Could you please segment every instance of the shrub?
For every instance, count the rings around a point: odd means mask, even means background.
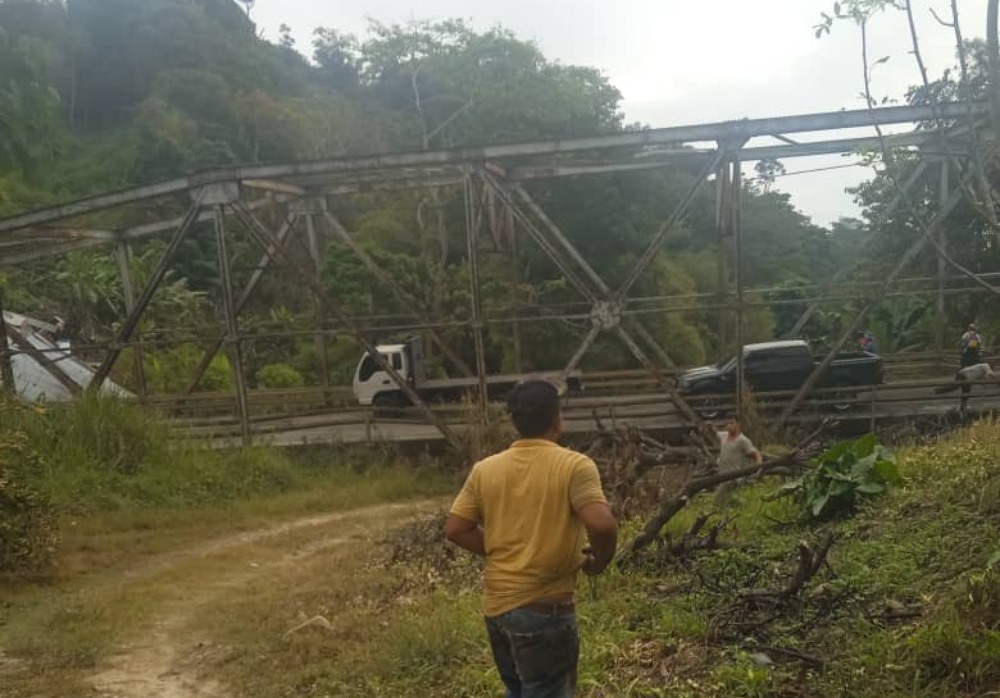
[[[901,478],[896,464],[890,453],[876,442],[875,436],[870,434],[852,443],[846,442],[836,445],[818,457],[812,467],[804,476],[782,488],[781,494],[793,496],[803,509],[807,518],[824,519],[853,513],[860,498],[874,496],[884,493],[890,486],[900,484]]]
[[[88,465],[95,470],[110,470],[126,475],[134,475],[151,461],[168,461],[167,446],[167,433],[164,425],[153,419],[140,408],[124,401],[87,391],[73,403],[50,407],[43,419],[31,426],[35,442],[47,444],[46,459],[58,464]]]
[[[299,371],[290,365],[282,363],[276,363],[262,367],[256,374],[257,381],[260,386],[266,388],[289,388],[300,387],[304,385],[303,377]]]
[[[190,344],[184,344],[164,352],[145,352],[145,370],[148,391],[155,393],[178,393],[186,386],[203,354],[203,348]],[[209,392],[225,392],[233,389],[233,379],[231,365],[226,355],[220,351],[213,359],[198,383],[197,390]]]
[[[0,416],[5,426],[0,435],[0,572],[20,574],[36,574],[46,571],[51,563],[57,542],[55,515],[49,501],[25,481],[25,476],[32,470],[37,470],[39,463],[38,455],[31,446],[28,436],[20,427],[22,408],[15,403],[4,401],[0,403]]]

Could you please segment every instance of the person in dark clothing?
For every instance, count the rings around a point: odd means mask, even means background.
[[[967,331],[962,335],[961,342],[961,350],[962,350],[960,362],[963,368],[974,366],[982,363],[982,339],[975,324],[970,324]]]

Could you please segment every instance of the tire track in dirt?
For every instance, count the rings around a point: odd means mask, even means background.
[[[272,546],[265,552],[266,561],[240,565],[219,575],[195,579],[148,614],[142,628],[135,628],[119,654],[110,657],[100,671],[88,679],[96,695],[105,698],[235,698],[224,685],[206,675],[205,658],[212,648],[198,640],[197,614],[228,595],[237,594],[255,581],[284,572],[304,562],[310,557],[364,537],[392,517],[395,524],[441,506],[441,499],[389,504],[302,518],[273,526],[214,539],[181,551],[168,553],[122,576],[125,583],[135,588],[130,593],[140,593],[142,583],[186,564],[193,564],[262,543]],[[276,550],[273,545],[283,538],[314,528],[318,537],[330,526],[337,526],[337,535],[294,545],[287,550]]]

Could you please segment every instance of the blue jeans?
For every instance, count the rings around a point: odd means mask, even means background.
[[[491,648],[500,676],[506,687],[505,698],[572,698],[575,694],[579,648],[579,639],[575,614],[541,613],[525,609],[516,609],[503,614],[485,619]]]

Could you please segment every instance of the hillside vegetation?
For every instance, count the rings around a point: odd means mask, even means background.
[[[287,32],[267,40],[234,0],[0,0],[0,84],[15,86],[0,93],[0,216],[211,167],[557,137],[589,136],[645,127],[624,122],[619,91],[597,68],[561,64],[503,28],[478,30],[458,20],[416,21],[400,25],[373,22],[364,36],[351,36],[329,26],[316,29],[311,46],[296,46]],[[470,314],[461,192],[457,186],[336,198],[334,211],[351,233],[435,321],[451,323]],[[532,183],[529,190],[612,287],[619,284],[698,174],[688,165],[668,171]],[[780,288],[775,300],[804,297],[797,285],[825,280],[856,254],[857,224],[840,227],[835,235],[810,223],[773,185],[779,168],[764,166],[744,189],[745,282]],[[179,391],[200,354],[192,340],[215,325],[220,301],[212,237],[207,229],[189,239],[141,325],[150,389],[156,392]],[[25,268],[6,270],[5,303],[9,309],[68,319],[68,332],[81,346],[108,341],[125,308],[115,260],[105,252],[75,252]],[[246,344],[247,376],[258,385],[316,382],[318,362],[313,338],[285,334],[315,320],[304,285],[269,273],[241,319],[244,329],[279,334]],[[714,193],[705,187],[634,291],[637,297],[715,293],[718,245]],[[544,303],[571,309],[582,300],[543,253],[524,240],[514,258],[505,242],[483,256],[484,302],[492,316],[534,315]],[[550,369],[566,362],[589,326],[576,321],[527,323],[517,348],[509,325],[497,324],[486,335],[490,371]],[[413,306],[400,304],[345,247],[330,246],[323,282],[355,316],[412,316]],[[696,309],[643,316],[651,331],[681,364],[691,364],[725,353],[713,313]],[[747,317],[747,339],[766,339],[789,328],[800,309],[787,305],[755,308]],[[184,202],[93,216],[88,224],[106,229],[179,215]],[[601,339],[586,360],[588,369],[632,366],[632,358],[615,339]],[[333,340],[329,360],[335,382],[346,379],[358,356],[353,340]],[[236,284],[246,280],[260,253],[237,234],[231,248]],[[160,255],[162,240],[137,243],[133,263],[137,283],[148,277]],[[472,364],[470,329],[446,325],[440,332]],[[199,387],[218,390],[232,387],[228,366],[221,357]],[[819,341],[840,322],[836,311],[817,314],[807,331]],[[127,360],[115,378],[131,386]]]

